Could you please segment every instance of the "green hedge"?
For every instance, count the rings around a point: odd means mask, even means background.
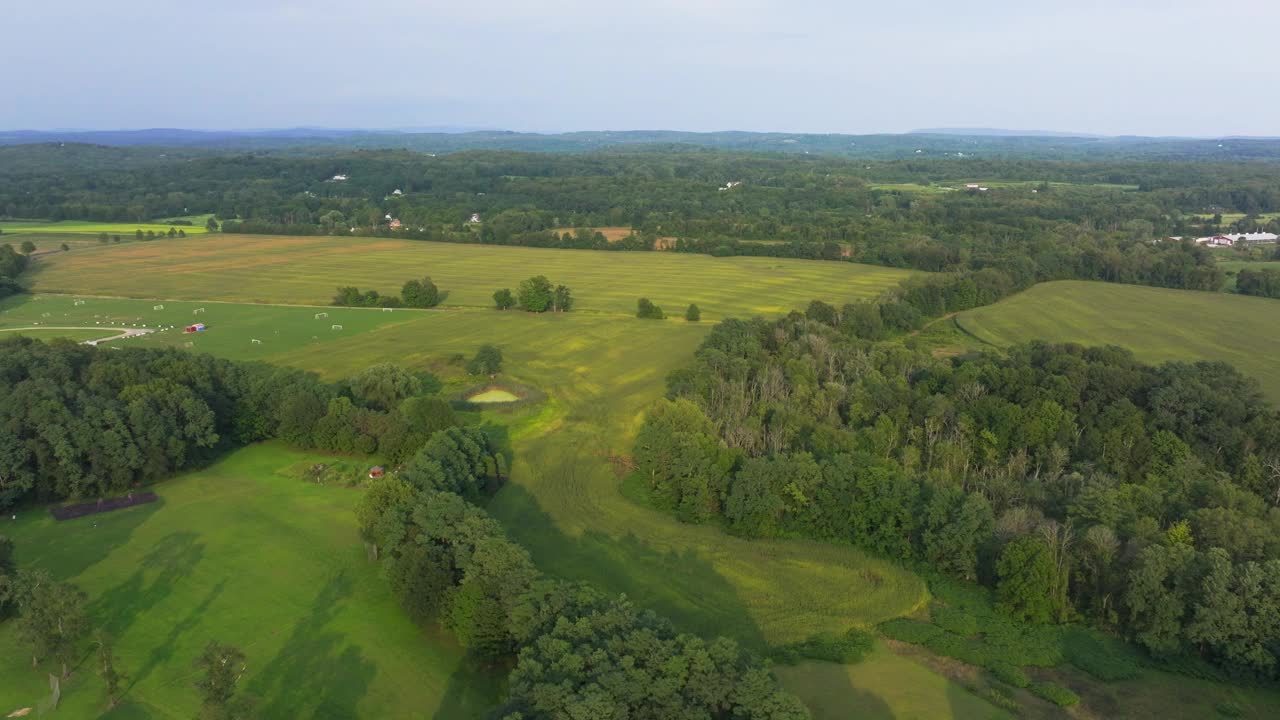
[[[1066,688],[1048,681],[1038,681],[1031,684],[1028,689],[1035,695],[1048,701],[1060,707],[1069,707],[1078,703],[1080,699],[1078,695]]]
[[[870,633],[854,628],[841,635],[826,633],[816,635],[802,641],[781,646],[775,649],[771,656],[777,661],[784,664],[795,664],[804,659],[816,660],[844,664],[852,664],[861,661],[874,647],[874,639]]]
[[[1019,688],[1027,688],[1031,683],[1031,679],[1022,669],[1010,663],[1003,661],[997,660],[988,664],[987,668],[997,680]]]

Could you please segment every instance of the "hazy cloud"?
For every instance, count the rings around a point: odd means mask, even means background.
[[[0,45],[0,128],[94,128],[149,127],[251,128],[297,126],[386,127],[465,125],[546,131],[585,129],[728,129],[889,133],[924,126],[988,126],[1151,134],[1280,134],[1280,101],[1273,91],[1280,72],[1273,43],[1247,39],[1280,22],[1280,4],[1255,0],[1088,0],[882,3],[757,0],[702,0],[491,2],[281,0],[163,1],[18,0],[3,12],[6,39]]]

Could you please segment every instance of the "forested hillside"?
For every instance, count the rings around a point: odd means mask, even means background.
[[[689,522],[721,522],[729,531],[753,537],[804,536],[858,545],[995,589],[996,607],[1012,618],[1032,623],[1060,623],[1080,619],[1122,632],[1159,657],[1196,654],[1240,672],[1275,678],[1280,670],[1275,642],[1280,635],[1280,421],[1255,384],[1224,363],[1142,365],[1127,350],[1034,343],[1004,354],[942,361],[895,344],[867,344],[841,328],[841,316],[820,310],[775,321],[725,321],[714,330],[690,367],[670,376],[668,401],[650,413],[635,445],[636,463],[655,503]]]

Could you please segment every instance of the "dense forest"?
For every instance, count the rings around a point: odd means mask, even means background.
[[[689,367],[670,376],[669,399],[649,413],[635,445],[635,462],[654,502],[690,523],[722,523],[729,531],[752,537],[810,537],[857,545],[994,589],[996,606],[1009,618],[1035,623],[1090,622],[1129,636],[1156,656],[1198,655],[1237,672],[1276,678],[1280,671],[1280,418],[1251,381],[1223,363],[1143,365],[1122,349],[1036,343],[993,354],[943,361],[896,344],[866,342],[853,306],[841,311],[819,304],[775,322],[726,320],[715,328]]]

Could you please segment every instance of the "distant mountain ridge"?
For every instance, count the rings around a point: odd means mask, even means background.
[[[1099,139],[1113,136],[1096,134],[1062,131],[1034,130],[1021,130],[994,128],[927,128],[910,130],[907,135],[949,135],[995,137],[1037,137],[1060,138],[1082,138]]]
[[[1014,157],[1033,159],[1083,159],[1280,160],[1280,139],[1240,138],[1235,139],[1111,137],[1049,132],[988,129],[932,129],[903,134],[858,135],[732,131],[711,132],[657,131],[585,131],[547,134],[451,127],[374,130],[315,128],[244,130],[198,130],[171,128],[100,131],[84,130],[0,131],[0,146],[78,144],[117,148],[151,148],[176,152],[276,152],[323,154],[338,149],[400,150],[428,153],[448,153],[475,150],[569,153],[606,151],[639,152],[654,149],[695,151],[712,150],[871,159],[940,158],[969,161],[975,158]]]

